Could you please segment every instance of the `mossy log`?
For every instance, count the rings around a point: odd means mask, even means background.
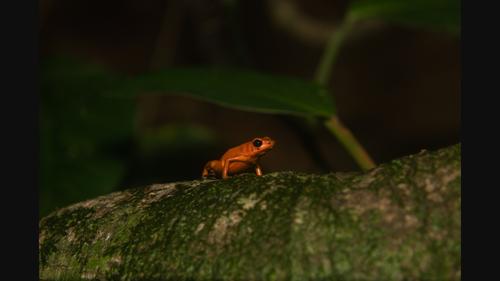
[[[291,172],[275,172],[260,177],[250,174],[239,175],[226,180],[198,180],[165,184],[160,184],[114,193],[58,210],[40,221],[40,278],[44,280],[320,280],[461,280],[461,182],[460,143],[447,148],[431,152],[426,151],[383,164],[365,173],[333,173],[320,175]]]

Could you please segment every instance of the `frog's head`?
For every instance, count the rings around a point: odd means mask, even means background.
[[[260,137],[253,139],[251,142],[254,154],[258,156],[262,156],[274,147],[275,141],[268,137]]]

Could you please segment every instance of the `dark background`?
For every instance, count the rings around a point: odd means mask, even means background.
[[[42,75],[45,62],[61,56],[76,58],[83,62],[101,65],[117,73],[131,76],[169,67],[211,65],[237,66],[261,72],[287,75],[308,80],[312,79],[328,36],[342,19],[348,1],[305,0],[285,1],[205,1],[201,0],[181,1],[51,1],[40,1],[40,56]],[[101,145],[98,151],[119,164],[105,165],[98,159],[68,168],[82,158],[67,158],[65,163],[46,160],[66,150],[57,144],[61,135],[41,129],[42,146],[50,142],[55,148],[41,156],[42,176],[40,203],[41,216],[58,207],[120,189],[146,184],[199,178],[205,161],[218,158],[226,149],[258,136],[269,136],[277,140],[276,149],[262,159],[264,172],[289,170],[317,173],[359,170],[355,163],[334,137],[321,126],[308,127],[300,120],[290,117],[243,112],[184,97],[143,95],[133,102],[137,109],[129,122],[135,134]],[[379,22],[370,22],[358,28],[342,47],[329,84],[340,117],[378,164],[425,149],[435,149],[460,142],[460,38],[449,34]],[[42,101],[42,107],[50,103],[50,112],[77,101],[69,95],[63,100]],[[293,5],[298,15],[294,23],[282,23],[286,3]],[[53,115],[50,124],[73,124],[65,114]],[[111,116],[120,116],[119,107],[112,103],[102,105]],[[107,123],[120,128],[129,119],[117,118]],[[106,181],[109,169],[116,172]],[[73,132],[84,132],[75,124]],[[82,176],[78,173],[86,169],[91,171]],[[306,26],[306,33],[295,26]],[[79,139],[80,135],[75,133],[71,140]]]

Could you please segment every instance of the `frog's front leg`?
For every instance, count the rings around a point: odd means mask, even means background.
[[[233,162],[239,161],[242,162],[248,162],[248,157],[244,156],[236,156],[238,157],[231,158],[224,160],[223,165],[223,169],[222,178],[224,179],[228,178],[228,171],[230,163]]]
[[[256,164],[255,167],[255,171],[257,176],[262,176],[262,173],[261,168],[259,164]]]

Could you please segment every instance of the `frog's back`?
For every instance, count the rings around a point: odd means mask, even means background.
[[[252,148],[250,144],[249,146],[249,143],[244,143],[244,144],[234,147],[226,151],[222,156],[220,160],[222,161],[227,159],[236,157],[244,155],[248,155],[252,152]]]

